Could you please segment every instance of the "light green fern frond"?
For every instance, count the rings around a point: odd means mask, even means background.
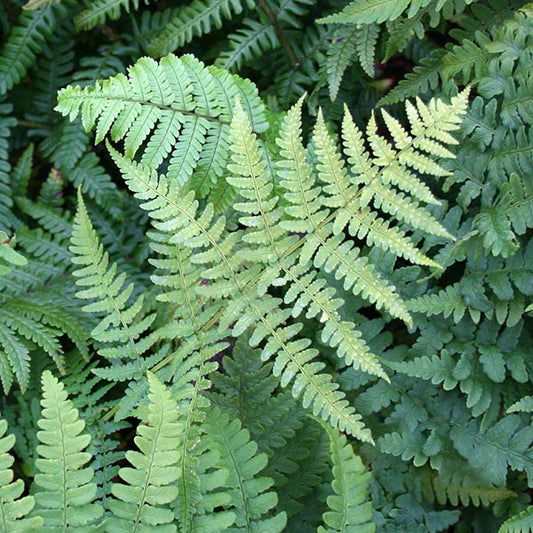
[[[86,531],[87,527],[96,524],[102,517],[102,507],[94,502],[98,486],[93,482],[94,472],[92,466],[84,466],[92,457],[85,451],[90,442],[90,436],[84,433],[85,423],[78,417],[78,411],[74,409],[63,386],[48,370],[42,374],[43,397],[41,401],[42,416],[38,423],[40,431],[36,434],[41,444],[36,448],[40,458],[35,462],[38,472],[35,477],[36,492],[35,499],[37,504],[34,514],[44,517],[44,528],[74,531]]]
[[[27,518],[27,516],[32,510],[35,504],[34,497],[30,495],[21,497],[24,491],[24,482],[20,479],[13,481],[14,474],[11,468],[13,464],[14,460],[10,452],[15,442],[15,436],[10,434],[6,435],[8,427],[7,423],[3,418],[0,422],[0,533],[11,533],[35,531],[40,531],[43,526],[43,520],[39,517]]]
[[[293,394],[298,397],[304,389],[303,400],[305,407],[312,405],[315,412],[343,430],[368,441],[371,437],[338,388],[327,374],[318,374],[325,364],[311,361],[317,356],[317,350],[309,348],[310,341],[306,339],[292,340],[302,325],[283,325],[291,311],[279,308],[280,301],[267,295],[259,297],[254,286],[248,289],[247,284],[253,280],[258,271],[256,267],[244,270],[241,265],[246,258],[234,253],[235,244],[241,237],[241,232],[234,232],[224,235],[224,218],[213,220],[213,207],[208,205],[202,213],[192,192],[183,197],[164,175],[157,176],[156,172],[127,159],[110,147],[111,154],[122,172],[128,186],[137,198],[142,201],[141,207],[148,210],[156,230],[172,232],[172,240],[196,251],[196,257],[190,259],[195,263],[206,265],[202,275],[208,282],[197,290],[209,298],[224,300],[231,296],[230,304],[225,307],[219,324],[225,330],[232,324],[232,334],[238,336],[252,324],[258,323],[252,342],[259,343],[264,339],[269,339],[263,351],[265,359],[277,353],[277,362],[274,366],[274,373],[281,376],[284,387],[294,379]]]
[[[174,514],[169,505],[176,498],[178,490],[176,484],[180,474],[178,465],[179,455],[177,448],[182,437],[183,426],[180,421],[176,403],[167,389],[151,372],[148,379],[150,389],[149,396],[150,403],[137,430],[137,435],[134,439],[139,451],[128,450],[125,457],[132,466],[120,468],[119,475],[125,483],[113,483],[112,490],[115,499],[109,501],[109,507],[112,514],[108,519],[107,531],[114,533],[127,531],[136,532],[147,531],[151,528],[168,532],[175,531]]]
[[[505,521],[499,528],[498,533],[530,533],[533,529],[533,506],[529,506],[527,509]]]
[[[131,283],[126,285],[126,274],[117,274],[117,265],[109,262],[109,258],[97,236],[87,212],[81,193],[78,193],[78,210],[74,221],[70,249],[73,254],[72,263],[82,266],[73,272],[78,286],[84,288],[76,293],[77,298],[93,300],[84,306],[83,310],[88,313],[106,313],[91,333],[94,339],[108,345],[99,349],[100,354],[115,363],[107,372],[103,369],[94,371],[112,379],[124,380],[130,373],[138,373],[142,363],[142,355],[151,347],[155,340],[153,336],[143,336],[155,318],[154,314],[146,315],[143,309],[143,295],[138,296],[130,303],[135,286]],[[133,360],[136,364],[126,368],[117,364],[120,359]]]
[[[257,444],[250,440],[250,435],[248,431],[242,428],[239,420],[230,420],[228,415],[217,408],[212,406],[205,420],[206,436],[211,439],[220,453],[219,465],[229,471],[228,483],[231,502],[231,509],[235,514],[235,521],[230,531],[239,532],[253,530],[268,531],[274,533],[283,531],[286,524],[286,517],[284,513],[272,515],[272,510],[277,503],[277,496],[275,492],[267,490],[273,485],[273,480],[259,475],[268,462],[265,454],[257,454]]]
[[[201,62],[189,55],[179,58],[169,54],[158,62],[148,58],[142,58],[130,68],[128,76],[121,74],[89,87],[69,87],[59,92],[57,110],[73,119],[80,113],[84,127],[88,130],[95,127],[97,143],[110,133],[112,140],[124,140],[125,154],[129,157],[139,157],[142,163],[156,169],[168,164],[167,175],[181,184],[185,184],[196,171],[201,175],[203,197],[207,194],[224,171],[228,147],[228,131],[232,113],[231,107],[235,97],[239,97],[251,115],[255,131],[264,131],[267,126],[263,104],[258,97],[256,88],[249,82],[216,67],[205,68]]]
[[[355,531],[362,533],[372,533],[376,531],[376,526],[372,519],[372,507],[368,499],[368,492],[371,475],[365,468],[360,458],[354,454],[352,447],[347,441],[345,436],[341,436],[331,428],[327,428],[331,443],[330,447],[333,466],[333,477],[332,486],[335,494],[327,497],[327,502],[330,510],[322,516],[327,527],[319,526],[318,533],[350,532]]]

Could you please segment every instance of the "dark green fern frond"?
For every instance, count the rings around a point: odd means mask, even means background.
[[[166,531],[175,531],[174,514],[168,505],[177,497],[176,482],[181,474],[178,466],[179,454],[176,448],[182,437],[183,426],[180,421],[176,403],[167,389],[153,374],[148,374],[150,403],[137,430],[137,435],[134,439],[139,451],[130,450],[126,452],[126,458],[132,466],[120,468],[119,475],[125,483],[114,483],[112,489],[115,499],[109,501],[109,507],[112,514],[108,519],[106,527],[110,533],[129,531],[144,531],[150,528],[162,528]]]
[[[41,10],[33,11],[26,11],[21,14],[18,21],[19,25],[13,28],[8,40],[0,52],[0,95],[4,95],[23,78],[27,71],[36,60],[36,55],[42,48],[45,41],[54,31],[58,20],[66,15],[66,9],[60,5],[54,5]]]
[[[168,10],[166,18],[169,21],[164,29],[160,30],[158,34],[148,46],[148,50],[151,56],[160,57],[176,50],[196,37],[200,37],[210,31],[213,27],[220,28],[222,24],[222,18],[231,19],[235,15],[241,13],[245,5],[253,9],[254,3],[249,0],[193,0],[190,4],[180,8]]]
[[[325,513],[323,517],[326,527],[319,526],[318,533],[325,533],[357,531],[363,533],[372,533],[376,531],[376,526],[372,519],[372,507],[367,495],[371,476],[370,472],[367,472],[360,458],[354,454],[352,447],[345,438],[330,428],[327,428],[331,441],[331,454],[333,465],[333,478],[332,486],[335,493],[327,498],[327,503],[331,510]]]
[[[90,442],[90,437],[84,432],[85,422],[79,419],[78,412],[72,405],[63,386],[48,370],[42,374],[43,397],[41,401],[42,416],[38,423],[41,430],[36,434],[41,443],[37,448],[40,458],[35,462],[38,472],[35,477],[36,492],[35,497],[37,506],[34,513],[44,518],[44,528],[81,531],[100,520],[103,514],[101,506],[94,503],[97,487],[93,481],[94,473],[92,466],[85,466],[92,457],[85,451]]]
[[[273,480],[258,475],[268,462],[265,454],[257,454],[257,444],[250,440],[249,432],[242,428],[238,420],[230,421],[229,416],[213,406],[207,416],[205,422],[206,433],[220,453],[219,465],[229,471],[228,485],[231,504],[231,509],[235,514],[235,521],[231,531],[263,530],[274,533],[283,531],[286,524],[285,512],[269,516],[272,509],[277,503],[277,495],[273,492],[267,490],[272,486]]]
[[[229,35],[227,48],[220,53],[215,64],[231,71],[239,71],[244,63],[250,63],[256,58],[274,49],[280,45],[273,25],[269,24],[263,24],[253,19],[246,18],[243,22],[242,26],[236,32]]]
[[[14,474],[11,468],[13,464],[14,460],[10,452],[15,442],[15,436],[11,434],[5,435],[8,427],[6,420],[1,419],[0,425],[0,533],[16,533],[22,531],[26,532],[42,530],[43,525],[43,521],[41,517],[26,518],[32,510],[35,504],[34,496],[25,496],[21,497],[24,491],[24,482],[20,479],[13,481]]]
[[[141,0],[93,0],[85,2],[87,7],[76,16],[74,20],[77,30],[88,30],[93,28],[98,25],[105,23],[107,19],[113,20],[118,19],[122,11],[130,12],[131,8],[138,9]],[[150,0],[143,0],[145,4],[149,4]]]
[[[8,141],[11,129],[16,123],[15,118],[7,116],[12,110],[11,105],[2,104],[0,107],[0,230],[5,231],[13,227],[14,218],[12,211],[13,202],[12,193],[12,188],[9,174],[10,174],[11,167],[8,155]]]

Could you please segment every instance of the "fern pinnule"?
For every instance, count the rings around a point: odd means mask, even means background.
[[[183,426],[177,406],[170,392],[153,374],[148,373],[149,391],[149,404],[144,412],[134,440],[139,451],[130,450],[126,452],[126,458],[132,466],[119,469],[119,475],[125,483],[113,483],[112,492],[115,498],[109,501],[111,515],[108,520],[107,531],[114,533],[128,531],[137,532],[146,531],[150,528],[171,532],[176,530],[174,523],[174,514],[169,505],[176,497],[178,493],[176,483],[180,475],[178,445],[182,438]]]
[[[40,430],[36,435],[41,443],[37,448],[39,457],[36,462],[38,472],[35,477],[36,492],[35,497],[37,506],[34,514],[42,516],[44,520],[44,528],[58,528],[71,531],[85,531],[86,527],[93,525],[102,518],[103,508],[94,502],[98,486],[93,481],[94,471],[92,466],[85,466],[92,457],[85,451],[90,442],[90,436],[84,432],[85,424],[69,399],[63,385],[48,370],[42,373],[43,396],[41,401],[42,415],[38,423]]]

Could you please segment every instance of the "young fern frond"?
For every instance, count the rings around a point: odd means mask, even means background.
[[[206,430],[206,437],[212,441],[220,453],[219,465],[229,471],[228,483],[232,511],[235,515],[235,521],[231,530],[237,532],[255,530],[268,531],[274,533],[283,531],[286,524],[286,518],[285,513],[279,513],[273,516],[263,516],[271,512],[277,502],[277,496],[275,492],[267,490],[273,485],[272,479],[257,475],[263,470],[267,463],[267,458],[265,454],[257,454],[257,444],[250,440],[250,435],[248,431],[242,428],[239,420],[230,420],[229,416],[216,407],[212,407],[204,422]]]
[[[376,526],[372,519],[372,506],[368,498],[368,494],[371,475],[365,468],[360,458],[354,454],[352,446],[348,443],[346,437],[327,427],[330,438],[330,447],[333,466],[333,476],[332,487],[335,494],[327,497],[327,502],[330,510],[322,516],[327,527],[320,526],[317,531],[321,533],[347,533],[353,531],[364,533],[372,533],[376,531]]]
[[[138,296],[133,302],[129,304],[134,290],[134,283],[126,284],[126,275],[122,273],[117,275],[117,265],[109,262],[109,256],[100,242],[93,227],[80,192],[78,192],[78,209],[74,222],[70,249],[73,254],[72,262],[80,267],[72,273],[77,278],[76,283],[81,289],[75,294],[79,299],[92,301],[81,308],[87,313],[106,313],[91,333],[94,339],[104,344],[99,350],[100,355],[110,360],[113,365],[108,369],[94,370],[108,379],[120,380],[127,379],[129,375],[137,374],[144,363],[143,356],[156,341],[153,335],[143,336],[155,318],[154,314],[146,315],[143,309],[143,295]],[[119,364],[120,359],[123,363],[133,360],[133,365]]]
[[[32,510],[35,504],[34,497],[30,495],[26,496],[22,496],[24,489],[24,482],[20,479],[13,481],[14,474],[11,468],[13,464],[14,459],[10,452],[15,442],[15,436],[11,434],[6,435],[8,425],[6,421],[2,419],[0,421],[0,533],[16,533],[21,531],[28,532],[33,531],[37,532],[43,529],[43,521],[41,517],[36,517],[28,518],[27,516]]]
[[[90,436],[84,433],[85,423],[79,417],[63,386],[49,371],[44,371],[42,377],[43,396],[41,402],[42,414],[38,424],[40,428],[37,435],[41,444],[36,448],[40,458],[35,462],[38,472],[34,478],[37,489],[35,493],[36,507],[34,514],[44,519],[44,529],[59,529],[71,531],[84,531],[90,526],[95,525],[102,517],[102,507],[94,502],[98,486],[93,481],[94,471],[92,466],[85,466],[92,457],[85,451],[90,442]]]
[[[148,373],[149,391],[149,404],[137,430],[137,435],[134,439],[139,451],[128,450],[125,457],[132,466],[120,468],[119,475],[125,483],[113,483],[112,492],[115,498],[109,501],[109,507],[112,514],[108,519],[106,530],[110,533],[117,533],[126,531],[139,532],[155,528],[170,532],[175,531],[174,514],[169,505],[176,498],[178,490],[176,484],[180,474],[178,465],[179,455],[177,447],[182,438],[183,425],[179,420],[180,416],[171,394],[166,388],[153,374]]]

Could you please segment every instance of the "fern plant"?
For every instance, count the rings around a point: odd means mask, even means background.
[[[1,470],[0,529],[7,531],[285,531],[484,532],[527,531],[531,521],[531,394],[533,210],[531,180],[531,6],[520,0],[384,0],[249,0],[127,1],[18,0],[0,3],[0,413]]]

